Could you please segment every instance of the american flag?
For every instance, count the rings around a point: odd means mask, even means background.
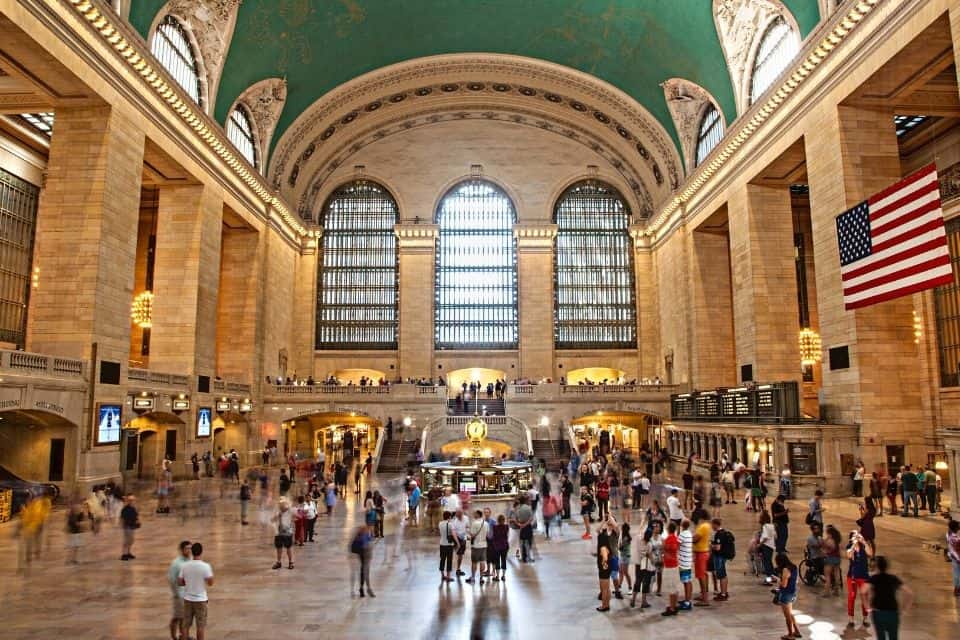
[[[953,282],[953,275],[942,213],[936,165],[931,164],[836,217],[845,308],[849,311]]]

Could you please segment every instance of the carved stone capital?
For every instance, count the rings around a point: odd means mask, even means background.
[[[436,241],[439,236],[439,226],[434,224],[418,224],[402,223],[394,226],[395,235],[398,237],[399,251],[402,253],[420,253],[431,252],[435,249]]]
[[[517,242],[517,248],[520,253],[527,252],[552,251],[554,240],[557,234],[557,225],[544,223],[542,224],[515,224],[513,227],[513,235]]]

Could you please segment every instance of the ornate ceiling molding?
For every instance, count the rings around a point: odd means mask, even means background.
[[[788,9],[778,0],[713,0],[713,14],[718,36],[726,59],[733,87],[738,115],[742,114],[750,108],[750,82],[753,63],[760,40],[768,25],[781,15],[792,27],[799,36],[800,32],[798,24]]]
[[[272,137],[286,100],[287,94],[287,85],[285,80],[281,78],[270,78],[256,83],[244,91],[233,104],[227,113],[231,113],[237,104],[244,104],[253,121],[255,138],[261,170],[265,172],[268,162],[268,156]]]
[[[722,110],[717,102],[709,92],[694,82],[681,78],[670,78],[662,83],[667,104],[680,140],[687,175],[691,173],[695,167],[697,149],[701,122],[709,106],[712,105],[719,113],[725,129],[726,123]]]
[[[303,186],[298,190],[297,211],[305,221],[313,221],[321,205],[320,194],[327,186],[327,180],[341,167],[348,164],[350,157],[365,147],[389,136],[418,128],[445,122],[468,120],[498,121],[533,127],[578,142],[604,158],[630,188],[629,194],[638,218],[648,218],[654,209],[650,185],[656,183],[656,176],[648,164],[642,174],[637,172],[638,163],[632,162],[591,129],[560,120],[538,111],[477,102],[473,104],[455,104],[439,105],[419,111],[398,112],[395,118],[380,121],[365,129],[359,130],[336,146],[330,146],[323,150],[325,155],[320,159],[317,149],[307,146],[305,159],[315,169],[306,181],[302,175],[296,182]],[[650,159],[649,152],[644,150],[646,160]]]
[[[616,88],[589,75],[556,64],[515,56],[492,54],[455,54],[418,59],[377,70],[346,83],[317,101],[287,129],[274,152],[269,175],[273,184],[297,201],[305,191],[300,181],[308,166],[315,167],[320,159],[334,156],[325,147],[350,147],[362,123],[405,120],[411,111],[447,111],[461,107],[475,112],[479,103],[490,112],[516,113],[521,112],[580,130],[618,150],[626,166],[633,166],[633,174],[651,174],[649,197],[655,206],[666,200],[682,179],[681,159],[666,130],[640,104]]]
[[[213,113],[221,75],[233,35],[239,7],[243,0],[170,0],[157,14],[150,31],[150,37],[153,38],[158,24],[167,15],[173,15],[186,25],[195,39],[206,75],[207,87],[207,111]]]

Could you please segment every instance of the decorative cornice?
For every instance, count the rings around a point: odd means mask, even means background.
[[[593,134],[590,128],[581,127],[539,112],[478,102],[470,105],[439,105],[416,112],[408,112],[355,133],[355,137],[344,141],[326,154],[324,163],[312,157],[319,165],[310,177],[297,202],[297,210],[303,220],[313,220],[313,212],[319,201],[318,195],[330,177],[340,167],[346,165],[350,157],[365,147],[386,137],[420,127],[450,121],[473,119],[496,120],[533,127],[566,137],[585,146],[602,157],[618,172],[629,187],[636,202],[638,217],[649,218],[654,207],[650,189],[646,180],[636,172],[635,166],[615,148]],[[308,160],[314,155],[315,150],[310,144],[304,152]],[[657,178],[648,164],[648,173]],[[649,155],[644,148],[643,152],[649,160]]]
[[[127,66],[140,76],[146,86],[172,110],[234,173],[245,184],[261,199],[266,206],[276,211],[285,223],[299,236],[305,235],[307,230],[290,211],[283,200],[270,190],[253,167],[237,153],[223,132],[183,91],[146,49],[142,40],[123,35],[123,28],[115,24],[116,16],[109,10],[101,11],[94,0],[63,0],[114,50]]]
[[[793,71],[782,75],[784,79],[779,86],[774,85],[764,95],[765,99],[756,103],[751,110],[738,119],[727,132],[724,139],[698,168],[697,172],[688,178],[680,190],[662,209],[651,222],[648,232],[657,234],[663,227],[671,227],[671,222],[686,203],[698,194],[700,190],[756,132],[771,116],[779,111],[788,97],[808,79],[813,71],[831,55],[838,45],[845,41],[867,15],[871,13],[882,0],[856,0],[846,12],[840,11],[831,26],[824,29],[825,34],[821,39],[808,42],[798,57],[800,61],[793,66]]]
[[[401,223],[394,226],[395,235],[398,239],[398,248],[401,253],[430,253],[434,251],[439,233],[439,226],[434,224],[421,224]]]
[[[515,224],[513,227],[513,234],[515,239],[528,238],[543,238],[552,239],[556,237],[557,233],[557,224],[543,223],[539,224],[533,223],[526,223],[524,224]]]
[[[391,109],[406,102],[445,98],[448,105],[456,96],[494,91],[505,99],[540,101],[556,109],[571,108],[572,117],[589,117],[592,124],[610,128],[625,140],[636,140],[644,160],[659,163],[658,172],[667,192],[678,185],[682,173],[678,153],[663,126],[632,98],[607,83],[581,72],[548,62],[515,56],[495,54],[452,54],[419,59],[385,67],[355,79],[331,91],[306,110],[284,134],[276,147],[270,173],[271,181],[277,189],[290,177],[295,163],[314,152],[317,146],[351,123],[381,109]]]

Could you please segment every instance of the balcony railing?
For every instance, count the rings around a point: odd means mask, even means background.
[[[38,354],[20,351],[0,350],[0,370],[7,371],[13,373],[34,375],[73,379],[83,379],[85,364],[83,360]]]
[[[129,368],[127,376],[128,382],[136,382],[151,386],[163,386],[174,387],[184,389],[189,387],[189,376],[185,375],[153,371],[148,369],[133,368]]]
[[[665,392],[673,393],[679,390],[679,385],[652,384],[612,385],[561,385],[561,393],[570,394],[612,393]]]
[[[799,397],[799,387],[796,381],[757,385],[732,389],[722,389],[671,395],[671,418],[676,421],[709,422],[733,422],[787,424],[798,424],[800,420]]]
[[[214,380],[212,384],[214,393],[232,393],[249,395],[251,392],[251,384],[221,380]]]

